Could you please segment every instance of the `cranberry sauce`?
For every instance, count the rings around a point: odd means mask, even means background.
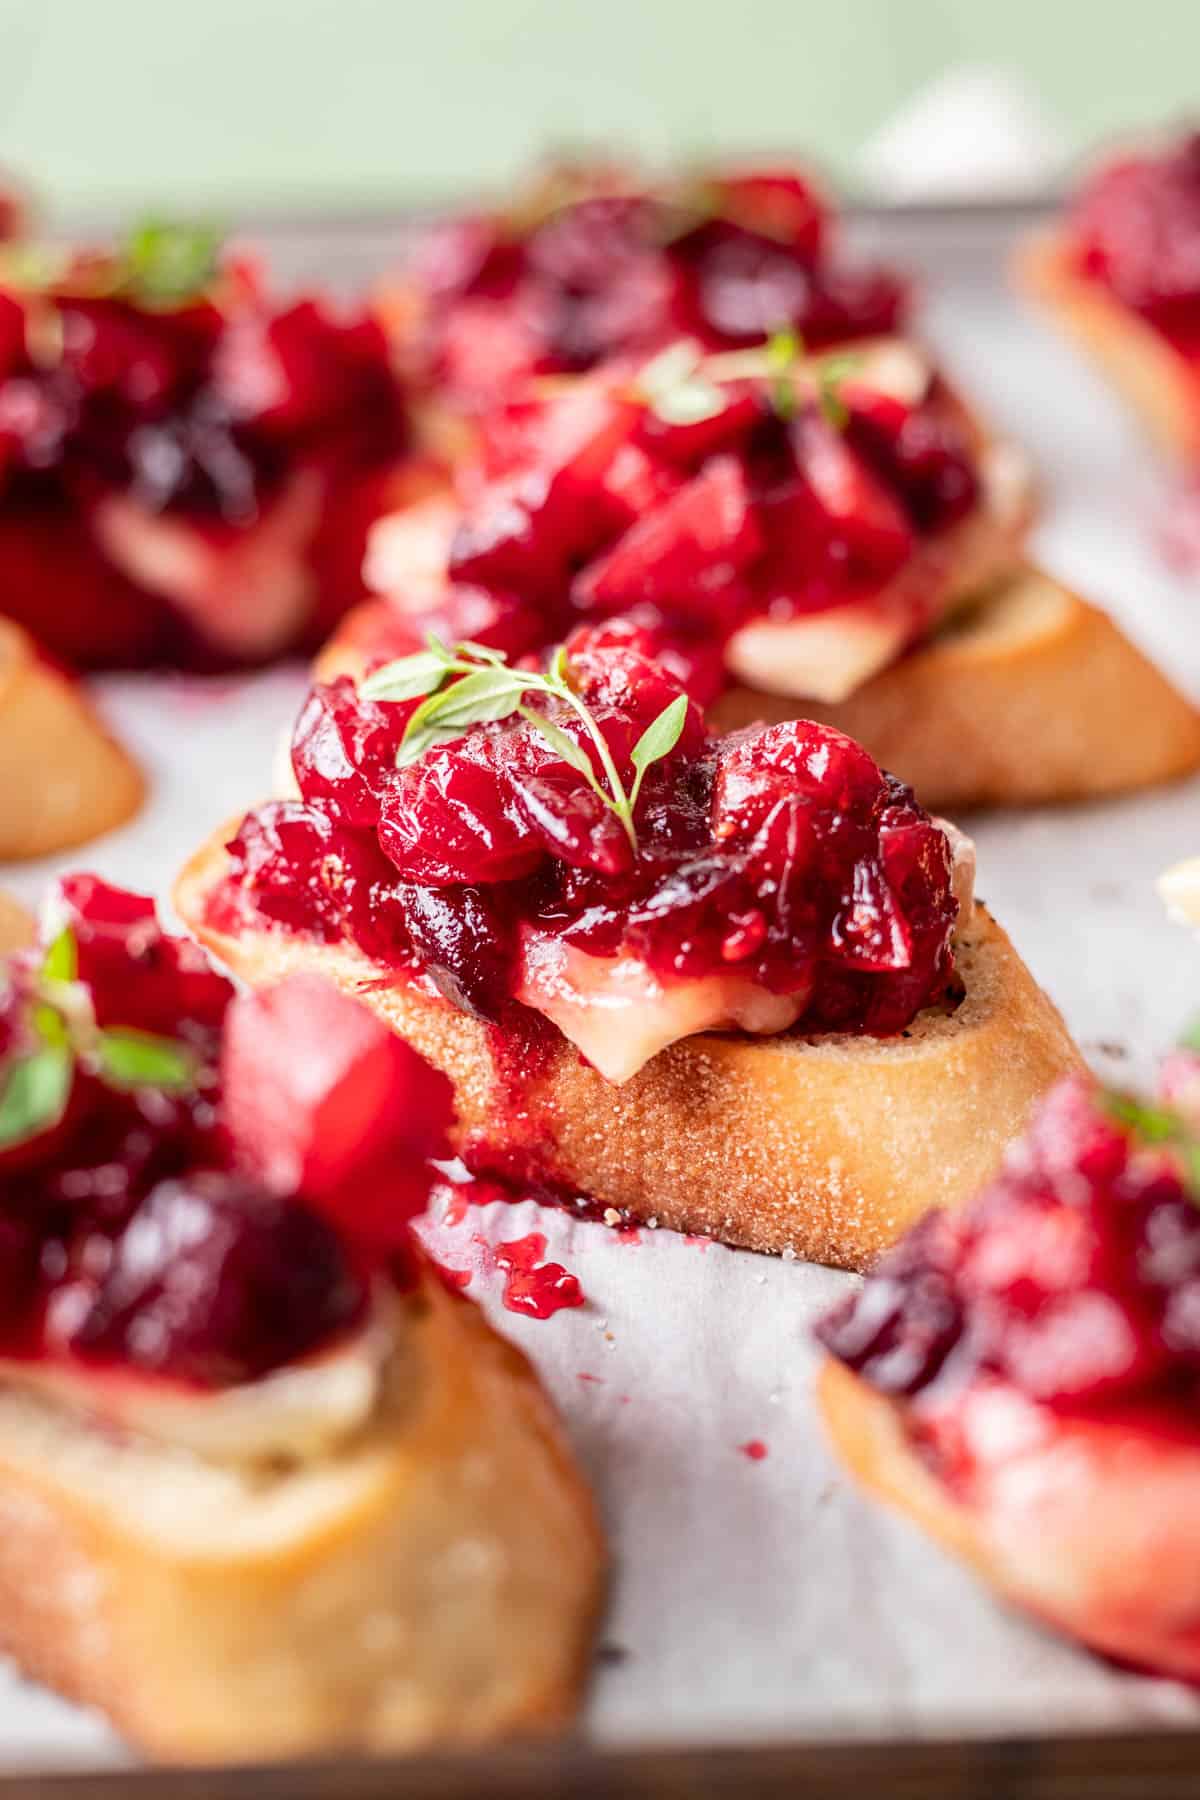
[[[214,247],[189,232],[161,228],[137,233],[123,251],[66,257],[24,246],[0,258],[0,605],[62,657],[89,665],[206,662],[204,626],[140,586],[137,570],[114,565],[112,539],[98,522],[103,503],[115,496],[134,502],[141,514],[183,521],[219,549],[284,503],[299,476],[316,486],[328,509],[342,492],[394,462],[407,446],[406,414],[380,325],[366,313],[342,320],[312,297],[282,307],[268,298],[255,271],[244,261],[216,262]],[[335,561],[345,591],[317,596],[329,620],[362,595],[357,576],[366,524],[343,511],[357,543]]]
[[[192,943],[162,934],[151,902],[78,875],[61,886],[65,927],[48,950],[14,956],[0,977],[0,1356],[131,1369],[209,1388],[251,1379],[318,1348],[362,1317],[370,1281],[386,1269],[403,1274],[408,1220],[428,1199],[431,1157],[445,1152],[451,1112],[448,1082],[359,1007],[318,981],[296,978],[260,996],[238,996]]]
[[[1079,271],[1107,286],[1118,300],[1140,314],[1189,354],[1200,356],[1200,132],[1193,132],[1161,150],[1126,155],[1099,169],[1084,186],[1071,211],[1067,229]]]
[[[632,614],[702,705],[714,697],[723,681],[722,647],[751,618],[787,619],[875,597],[909,562],[921,544],[956,524],[979,502],[974,435],[956,399],[916,353],[898,345],[822,363],[793,357],[778,339],[774,348],[710,359],[681,343],[641,369],[607,370],[546,397],[513,402],[481,420],[478,457],[460,472],[460,505],[444,498],[389,521],[374,542],[369,577],[387,592],[398,644],[429,628],[450,639],[470,638],[518,655],[555,643],[578,621]],[[932,624],[914,595],[912,636]],[[784,374],[764,376],[782,346]]]
[[[791,169],[717,170],[653,187],[614,167],[563,166],[551,169],[505,212],[473,214],[438,224],[422,240],[408,275],[417,303],[416,341],[408,344],[422,378],[459,406],[488,405],[529,374],[585,371],[611,356],[652,351],[682,334],[715,349],[744,345],[787,327],[815,346],[894,330],[906,310],[906,287],[891,271],[848,266],[837,254],[829,209],[805,178]],[[412,306],[401,301],[396,322],[401,338],[413,338]]]
[[[987,1189],[960,1213],[931,1213],[885,1258],[863,1286],[824,1320],[817,1334],[832,1353],[883,1393],[916,1396],[938,1379],[941,1394],[982,1374],[1006,1380],[1040,1403],[1071,1410],[1177,1398],[1194,1410],[1200,1386],[1200,1111],[1190,1117],[1164,1104],[1144,1106],[1072,1076],[1053,1089]]]
[[[946,837],[901,785],[853,741],[824,724],[793,722],[710,739],[697,709],[634,628],[624,625],[578,630],[566,648],[559,691],[541,690],[522,701],[549,723],[551,736],[516,711],[435,742],[417,759],[397,768],[397,753],[416,701],[367,700],[346,676],[313,690],[298,722],[292,753],[300,799],[274,803],[248,816],[230,845],[232,877],[215,899],[214,924],[246,904],[262,918],[328,940],[346,937],[389,965],[422,970],[452,1003],[493,1021],[509,1020],[530,938],[551,939],[596,958],[635,958],[663,983],[719,974],[744,977],[772,993],[795,997],[802,1029],[895,1033],[953,988],[951,937],[956,911]],[[679,732],[665,754],[648,766],[630,819],[611,804],[613,777],[631,793],[637,741],[671,707]]]

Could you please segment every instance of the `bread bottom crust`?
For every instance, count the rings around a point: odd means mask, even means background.
[[[1068,335],[1083,347],[1136,412],[1161,449],[1190,467],[1200,455],[1200,375],[1151,325],[1113,298],[1100,283],[1083,279],[1074,272],[1068,250],[1059,233],[1053,231],[1036,234],[1022,246],[1014,262],[1014,277],[1018,287],[1053,313]]]
[[[738,1033],[707,1033],[677,1041],[621,1086],[610,1085],[556,1032],[530,1050],[348,946],[322,945],[280,930],[219,932],[208,919],[208,899],[224,880],[228,862],[221,834],[191,860],[177,883],[174,902],[191,931],[216,955],[253,984],[270,982],[299,967],[321,972],[360,998],[454,1081],[462,1143],[474,1168],[554,1183],[635,1218],[738,1245],[856,1269],[865,1267],[930,1205],[953,1205],[980,1187],[1046,1087],[1081,1060],[1063,1022],[994,921],[980,908],[958,945],[967,998],[953,1015],[930,1009],[897,1039],[834,1036],[754,1038]]]
[[[125,1736],[159,1759],[190,1762],[252,1760],[342,1750],[403,1751],[440,1743],[468,1744],[564,1724],[578,1701],[603,1585],[604,1555],[595,1508],[525,1357],[493,1333],[477,1309],[428,1275],[403,1305],[400,1348],[374,1420],[336,1455],[312,1464],[247,1472],[205,1463],[146,1441],[105,1435],[16,1388],[0,1389],[0,1642],[27,1672],[76,1701],[101,1708]]]
[[[34,858],[82,844],[126,822],[141,806],[145,789],[141,772],[100,722],[81,686],[40,658],[26,632],[0,618],[0,861]]]
[[[1178,779],[1200,769],[1200,713],[1121,632],[1110,618],[1037,569],[1023,567],[990,592],[961,619],[836,706],[803,705],[744,688],[733,688],[719,700],[711,718],[719,731],[806,714],[834,725],[862,743],[881,765],[910,784],[927,807],[951,813],[974,808],[1088,800]]]

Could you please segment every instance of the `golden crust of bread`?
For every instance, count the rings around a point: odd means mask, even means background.
[[[804,714],[830,722],[861,742],[883,766],[910,784],[927,806],[952,813],[969,808],[1084,800],[1177,779],[1200,768],[1200,713],[1106,616],[1041,571],[1025,567],[992,591],[970,613],[836,706],[803,704]],[[711,717],[718,730],[795,716],[799,705],[745,688],[734,688],[720,698]]]
[[[140,807],[145,792],[143,777],[133,761],[101,724],[82,687],[39,657],[29,636],[10,622],[0,618],[0,860],[29,859],[87,842],[127,821]]]
[[[1130,309],[1120,304],[1100,283],[1083,279],[1073,271],[1067,247],[1061,235],[1052,230],[1034,235],[1022,245],[1014,262],[1014,279],[1021,290],[1049,309],[1072,338],[1082,345],[1136,411],[1160,447],[1189,466],[1200,456],[1200,377],[1162,335]]]
[[[225,934],[208,923],[206,902],[229,866],[220,835],[193,857],[175,887],[175,905],[192,931],[210,950],[252,983],[276,980],[292,968],[316,968],[359,997],[453,1079],[462,1134],[493,1167],[531,1166],[629,1216],[763,1251],[785,1252],[844,1267],[863,1268],[929,1206],[964,1200],[991,1173],[1039,1094],[1081,1060],[1062,1021],[997,925],[980,909],[958,948],[968,997],[952,1016],[930,1009],[899,1039],[701,1034],[675,1042],[619,1088],[608,1083],[561,1037],[524,1074],[508,1066],[521,1058],[497,1053],[498,1032],[402,977],[392,976],[351,947],[316,944],[279,930]]]
[[[967,1438],[981,1454],[962,1474],[963,1492],[949,1490],[913,1441],[908,1404],[878,1392],[837,1361],[828,1360],[817,1376],[817,1402],[835,1447],[852,1474],[875,1496],[914,1520],[927,1534],[980,1575],[1005,1599],[1112,1657],[1194,1681],[1200,1678],[1200,1571],[1195,1554],[1195,1505],[1200,1486],[1200,1444],[1179,1434],[1141,1430],[1128,1418],[1060,1418],[1006,1388],[966,1398],[979,1415]],[[956,1462],[961,1456],[960,1434],[955,1430]]]
[[[0,1389],[0,1642],[29,1673],[77,1701],[100,1707],[124,1734],[157,1758],[180,1761],[253,1760],[350,1748],[394,1752],[439,1743],[474,1743],[563,1724],[578,1701],[603,1583],[604,1551],[592,1500],[568,1453],[561,1430],[525,1358],[491,1331],[478,1310],[427,1275],[403,1305],[396,1357],[373,1421],[328,1461],[249,1471],[205,1463],[142,1440],[109,1437],[16,1388]]]
[[[0,889],[0,955],[32,945],[36,941],[37,927],[35,917],[12,896]]]

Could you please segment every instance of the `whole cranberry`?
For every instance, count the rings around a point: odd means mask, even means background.
[[[869,816],[883,795],[883,777],[877,764],[859,744],[835,728],[812,721],[786,721],[767,727],[751,727],[720,742],[712,814],[713,836],[719,841],[749,839],[760,829],[780,800],[802,797],[830,815]]]
[[[304,800],[327,800],[335,804],[340,818],[353,827],[375,827],[380,817],[380,787],[392,770],[404,729],[416,703],[378,703],[360,698],[351,678],[339,675],[331,684],[318,684],[310,691],[298,719],[292,741],[291,763]]]
[[[513,810],[510,792],[498,769],[495,732],[476,729],[461,739],[429,751],[418,762],[396,772],[382,791],[378,833],[381,847],[404,881],[436,886],[458,883],[485,883],[514,880],[533,871],[544,855],[525,822]]]
[[[116,1359],[184,1381],[217,1387],[252,1379],[311,1350],[359,1317],[366,1298],[330,1227],[300,1203],[272,1196],[242,1175],[222,1170],[199,1171],[157,1185],[113,1244],[108,1267],[90,1307],[69,1340],[70,1351],[87,1358]]]

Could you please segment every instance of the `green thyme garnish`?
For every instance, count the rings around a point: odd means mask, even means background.
[[[73,932],[67,926],[49,944],[33,979],[28,1018],[33,1044],[27,1052],[10,1060],[0,1088],[0,1151],[50,1130],[63,1117],[79,1065],[109,1086],[123,1090],[150,1087],[178,1093],[194,1086],[199,1072],[199,1057],[191,1046],[174,1039],[126,1027],[99,1027],[95,1020],[89,989],[78,981],[78,951]]]
[[[1104,1109],[1144,1144],[1168,1151],[1178,1163],[1195,1200],[1200,1205],[1200,1140],[1194,1127],[1181,1113],[1160,1103],[1143,1101],[1134,1096],[1106,1089],[1101,1097]]]
[[[695,339],[680,340],[655,356],[637,373],[633,394],[668,425],[694,424],[721,413],[726,403],[724,387],[738,381],[763,382],[775,414],[785,421],[792,419],[803,399],[812,398],[825,419],[838,430],[844,428],[849,415],[840,387],[860,369],[863,356],[858,352],[810,353],[796,331],[786,327],[771,334],[760,348],[707,355]]]
[[[565,649],[556,648],[544,673],[509,667],[502,652],[467,641],[448,648],[431,634],[425,650],[389,663],[366,678],[359,689],[364,698],[377,701],[423,700],[409,718],[396,758],[400,769],[419,761],[436,744],[460,737],[471,727],[517,715],[527,722],[584,781],[621,824],[632,849],[637,850],[634,814],[645,774],[652,765],[670,754],[679,740],[687,717],[687,697],[681,694],[671,701],[641,734],[630,755],[635,777],[627,788],[596,717],[568,682]],[[533,702],[550,699],[567,707],[582,724],[602,773],[598,777],[591,753]]]
[[[69,247],[26,243],[0,248],[0,285],[9,285],[28,295],[124,299],[148,308],[166,310],[188,303],[207,292],[218,278],[222,233],[211,225],[149,219],[136,225],[114,251],[101,253],[79,252]]]

